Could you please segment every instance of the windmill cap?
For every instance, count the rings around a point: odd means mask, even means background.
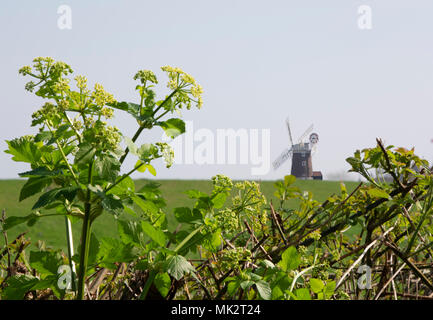
[[[311,133],[309,137],[309,141],[313,144],[317,143],[319,141],[319,137],[317,133]]]

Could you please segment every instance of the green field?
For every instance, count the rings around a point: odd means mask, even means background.
[[[38,221],[33,227],[29,227],[25,224],[17,226],[8,231],[9,240],[11,241],[21,232],[28,231],[27,236],[34,244],[39,240],[44,240],[47,246],[66,249],[66,242],[64,228],[64,217],[47,217]],[[161,191],[167,203],[166,212],[170,218],[174,208],[182,206],[192,206],[194,201],[188,198],[184,191],[191,189],[196,189],[205,192],[209,192],[213,189],[211,181],[199,180],[155,180],[161,184]],[[18,200],[19,192],[25,180],[0,180],[0,210],[5,209],[7,216],[24,216],[30,214],[32,206],[37,199],[37,195],[20,202]],[[299,180],[294,184],[302,190],[307,190],[313,192],[314,199],[321,201],[325,200],[329,196],[340,191],[339,182],[329,181]],[[116,236],[116,225],[114,217],[107,213],[105,213],[95,221],[93,228],[99,237],[110,236]],[[277,199],[273,196],[274,188],[274,181],[261,181],[261,189],[267,198],[277,204]],[[77,247],[80,228],[80,223],[78,222],[73,224],[73,228],[75,243]],[[356,182],[345,182],[347,188],[349,192],[355,188],[357,184]],[[138,189],[145,181],[144,180],[135,180]],[[0,237],[0,244],[4,244],[3,237]]]

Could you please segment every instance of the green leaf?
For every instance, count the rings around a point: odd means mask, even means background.
[[[72,201],[75,197],[79,188],[77,187],[66,187],[64,188],[59,188],[53,189],[43,194],[38,200],[32,208],[32,210],[35,210],[44,207],[53,202],[62,198],[63,197],[70,201]]]
[[[236,281],[230,281],[227,285],[227,293],[229,297],[232,297],[236,292],[240,286],[241,282],[239,279],[234,280]]]
[[[23,186],[20,192],[19,201],[21,201],[25,199],[42,191],[51,184],[52,178],[48,177],[30,177]]]
[[[162,127],[168,137],[174,138],[185,132],[185,123],[183,120],[176,118],[171,118],[166,121],[162,122],[159,122],[158,125]]]
[[[202,216],[199,210],[192,210],[191,212],[191,209],[187,207],[179,207],[174,209],[174,215],[175,217],[178,222],[183,223],[183,222],[188,223],[194,221],[201,220]]]
[[[36,283],[31,289],[32,290],[42,290],[46,289],[51,288],[55,296],[61,300],[64,295],[65,291],[58,288],[58,283],[57,285],[58,280],[58,276],[56,275],[48,275],[48,276],[41,280]]]
[[[34,276],[28,275],[16,275],[8,278],[6,282],[7,286],[0,292],[2,300],[22,300],[25,294],[33,288],[40,280]]]
[[[324,292],[325,299],[327,299],[331,298],[334,293],[336,286],[336,282],[334,281],[329,281],[331,282],[327,283],[323,290],[323,294]]]
[[[296,177],[293,175],[286,175],[284,178],[284,185],[287,186],[291,185],[292,184],[296,181]]]
[[[273,269],[275,268],[275,265],[270,261],[266,259],[265,259],[261,261],[258,263],[266,268]]]
[[[314,293],[318,293],[322,291],[324,287],[324,285],[323,281],[319,279],[311,278],[309,282],[310,284],[311,289]]]
[[[300,263],[300,257],[295,247],[291,246],[283,252],[281,261],[277,264],[282,268],[283,271],[288,272],[297,269]]]
[[[212,252],[217,252],[222,243],[221,230],[219,229],[212,233],[209,233],[202,241],[203,246],[208,250]]]
[[[35,177],[33,176],[40,177],[51,177],[61,175],[63,175],[63,171],[61,170],[57,170],[53,171],[43,166],[44,167],[39,167],[33,170],[21,173],[19,173],[19,176],[22,177]]]
[[[12,155],[13,155],[12,160],[19,162],[36,163],[41,157],[41,152],[38,145],[30,140],[33,138],[25,136],[25,137],[18,138],[8,141],[6,139],[9,149],[4,151]]]
[[[30,266],[43,276],[52,275],[56,275],[58,269],[63,263],[59,252],[53,251],[31,251],[29,261]]]
[[[96,150],[91,144],[87,142],[83,142],[77,147],[79,148],[75,156],[75,160],[74,160],[76,164],[85,164],[89,162],[92,159],[96,152]]]
[[[144,166],[146,167],[145,168],[149,170],[150,173],[154,176],[156,176],[156,171],[154,167],[152,165],[148,164]]]
[[[170,289],[171,285],[171,279],[168,273],[159,273],[155,276],[154,283],[156,287],[163,297],[166,297]]]
[[[131,177],[127,177],[124,179],[106,193],[107,194],[115,194],[119,196],[121,195],[134,193],[135,191],[135,186],[134,182]]]
[[[151,201],[147,200],[143,200],[143,199],[137,196],[133,196],[132,199],[135,204],[139,206],[142,211],[148,215],[151,215],[156,214],[159,212],[159,208]]]
[[[106,157],[98,158],[96,159],[94,165],[95,166],[95,170],[99,177],[100,178],[109,182],[115,182],[117,177],[119,173],[121,164],[118,160],[114,158],[109,156],[104,156]]]
[[[114,108],[125,111],[132,115],[135,118],[139,120],[140,120],[140,113],[139,115],[140,109],[140,105],[134,103],[124,102],[115,102],[113,103],[109,103],[108,105]]]
[[[306,288],[300,288],[295,291],[296,296],[298,300],[311,300],[311,296],[309,290]]]
[[[122,213],[124,208],[121,199],[117,195],[110,193],[106,193],[102,188],[100,185],[88,185],[88,189],[94,193],[102,200],[100,203],[101,207],[105,210],[115,215],[118,215]],[[98,208],[95,206],[93,206],[94,209]]]
[[[158,148],[153,144],[149,143],[145,143],[138,148],[137,152],[137,156],[138,154],[140,160],[147,163],[154,159],[159,157],[158,154]]]
[[[42,131],[35,135],[34,141],[37,142],[43,141],[47,141],[52,140],[53,136],[51,132],[49,131]]]
[[[165,263],[165,268],[169,274],[175,278],[176,280],[180,280],[183,276],[190,273],[195,272],[194,268],[184,257],[179,255],[175,255],[175,256],[168,257]]]
[[[197,241],[197,237],[198,239],[202,239],[203,237],[202,235],[198,235],[198,238],[197,235],[201,230],[202,230],[203,226],[202,224],[201,226],[197,228],[191,232],[188,233],[176,247],[174,251],[177,252],[181,252],[179,251],[187,249],[192,245],[190,244],[195,244]]]
[[[138,148],[132,140],[128,137],[124,136],[124,140],[128,148],[130,153],[138,156]]]
[[[123,205],[122,201],[116,195],[110,194],[105,194],[102,201],[101,202],[102,207],[107,211],[115,215],[117,215],[121,214],[124,208]]]
[[[136,221],[126,220],[119,220],[117,221],[118,225],[118,231],[121,241],[126,244],[131,243],[139,246],[143,246],[144,242],[144,236],[143,231],[141,227]]]
[[[138,160],[135,165],[134,168],[137,168],[137,171],[143,173],[146,171],[147,167],[146,167],[144,162],[140,160]]]
[[[142,229],[148,236],[158,244],[164,248],[167,240],[165,234],[160,230],[153,227],[150,223],[146,221],[142,221],[141,223]]]
[[[130,262],[136,259],[139,253],[139,251],[131,244],[124,244],[121,240],[114,238],[103,238],[100,242],[99,252],[98,255],[101,266],[105,267],[112,270],[116,268],[115,263],[124,262]]]
[[[38,215],[33,213],[23,217],[17,216],[13,216],[6,218],[6,219],[3,225],[3,230],[8,230],[13,227],[20,224],[25,223],[33,219],[41,217]]]
[[[134,167],[139,169],[136,170],[142,173],[143,173],[147,170],[154,176],[156,176],[156,171],[154,167],[150,164],[145,164],[142,160],[138,160],[135,165]]]
[[[202,192],[198,190],[191,189],[184,192],[184,193],[188,195],[189,198],[193,199],[208,198],[208,196],[207,194]]]
[[[284,299],[284,294],[282,290],[279,286],[275,286],[272,288],[272,292],[271,299],[274,300],[280,300]]]
[[[272,291],[269,284],[263,280],[260,280],[256,282],[255,285],[259,294],[262,299],[266,300],[270,300],[272,296]]]
[[[371,196],[375,198],[381,198],[390,199],[390,195],[385,191],[377,188],[374,188],[367,190],[367,193]]]
[[[218,193],[212,197],[211,200],[215,208],[218,209],[222,208],[227,198],[227,194],[225,193]]]
[[[240,283],[240,287],[244,290],[248,289],[250,287],[255,284],[255,282],[250,280],[246,280]]]

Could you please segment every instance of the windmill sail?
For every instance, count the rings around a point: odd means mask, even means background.
[[[306,138],[306,137],[313,129],[313,124],[310,125],[310,126],[303,134],[298,140],[298,143],[303,143],[305,138]]]
[[[292,148],[293,146],[293,140],[292,136],[289,122],[289,118],[287,118],[286,121],[287,126],[289,134],[290,141],[291,145]]]
[[[279,167],[292,156],[293,150],[293,148],[287,148],[287,149],[283,151],[279,157],[272,163],[273,167],[274,171],[275,170]]]

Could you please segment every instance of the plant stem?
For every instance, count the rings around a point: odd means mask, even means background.
[[[107,192],[113,188],[117,185],[122,181],[132,174],[134,172],[140,168],[147,163],[143,162],[142,163],[132,169],[127,173],[124,175],[117,181],[105,190],[105,192]]]
[[[85,282],[88,260],[88,256],[90,241],[91,221],[90,217],[91,209],[91,192],[89,188],[87,188],[87,193],[85,205],[85,213],[83,221],[81,237],[80,265],[78,279],[78,291],[77,300],[84,300]],[[88,176],[89,186],[92,182],[93,158],[89,164],[89,172]]]
[[[159,110],[166,104],[169,99],[171,99],[178,90],[179,89],[175,89],[155,110],[152,115],[153,118]],[[138,138],[141,133],[144,129],[145,128],[144,125],[141,125],[137,130],[132,139],[133,142],[135,142]],[[119,160],[121,164],[123,163],[125,159],[129,152],[129,148],[126,148],[123,156]],[[165,111],[164,115],[166,113]],[[159,116],[158,120],[160,118]]]
[[[75,292],[76,290],[75,276],[76,272],[75,264],[72,260],[73,254],[74,256],[73,237],[72,232],[71,223],[68,217],[69,216],[65,216],[65,221],[67,238],[68,256],[69,264],[71,271],[72,290]]]
[[[55,138],[56,145],[57,143],[58,148],[61,153],[62,157],[66,164],[73,178],[77,185],[77,186],[81,186],[80,185],[79,181],[76,175],[68,161],[61,145],[57,138],[56,140]],[[45,123],[47,126],[50,132],[54,135],[53,131],[51,127],[46,120]]]
[[[141,133],[144,129],[145,128],[142,124],[138,129],[134,136],[133,135],[132,141],[135,142],[138,138]],[[119,160],[121,164],[123,163],[125,159],[129,152],[129,148],[126,148],[125,151],[124,155]]]
[[[153,270],[152,269],[149,273],[148,277],[144,286],[143,290],[140,295],[139,300],[145,300],[151,286],[157,274],[157,271]]]

